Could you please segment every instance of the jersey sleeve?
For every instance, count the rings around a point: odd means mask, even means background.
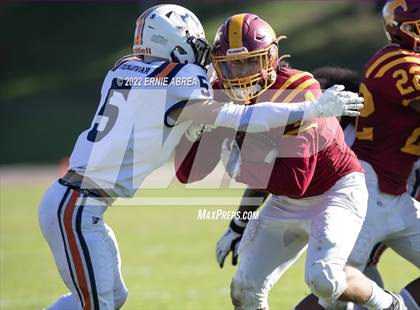
[[[164,121],[166,126],[173,127],[175,124],[174,120],[170,119],[168,116],[172,111],[185,106],[189,100],[204,100],[213,99],[213,91],[205,70],[201,66],[190,64],[176,64],[179,68],[176,73],[172,73],[172,76],[169,76],[166,81],[168,85]]]
[[[390,63],[385,64],[368,77],[365,78],[361,87],[361,92],[368,92],[367,95],[372,94],[376,94],[382,97],[389,99],[390,102],[404,106],[408,106],[413,100],[420,100],[420,59],[417,60],[417,63],[410,61],[411,58],[406,57],[407,61],[394,65]],[[404,57],[400,60],[403,61]],[[414,61],[417,58],[413,58]]]
[[[204,132],[200,140],[194,143],[187,140],[185,136],[181,139],[181,141],[177,146],[175,150],[175,160],[174,160],[177,179],[182,183],[189,183],[201,180],[213,171],[220,159],[222,141],[227,137],[234,136],[235,132],[222,128],[218,128],[209,132]]]

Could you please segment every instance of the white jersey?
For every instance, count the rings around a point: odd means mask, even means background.
[[[180,64],[160,61],[147,64],[135,56],[119,62],[107,75],[103,83],[101,94],[101,100],[90,128],[80,134],[70,158],[69,168],[90,179],[113,197],[131,197],[150,173],[168,160],[179,141],[192,121],[184,122],[173,126],[167,116],[169,112],[184,105],[190,99],[211,99],[213,95],[205,70],[194,64]]]

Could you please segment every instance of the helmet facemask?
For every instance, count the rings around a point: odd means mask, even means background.
[[[416,52],[420,52],[420,8],[418,0],[391,0],[386,3],[383,9],[383,14],[385,31],[389,40],[393,43],[397,44],[402,48]]]
[[[193,50],[195,56],[195,60],[196,60],[195,64],[202,66],[204,69],[210,62],[210,56],[212,47],[210,43],[206,40],[202,38],[199,38],[192,36],[191,37],[187,31],[187,41],[191,46]]]
[[[250,104],[252,100],[264,92],[275,82],[276,76],[276,69],[278,57],[278,50],[276,45],[273,44],[265,49],[249,52],[245,48],[241,48],[238,52],[229,53],[230,49],[226,56],[213,56],[213,64],[218,77],[223,89],[228,96],[233,99],[244,103],[245,104]]]
[[[413,39],[413,51],[418,52],[420,52],[420,20],[415,20],[417,21],[403,22],[399,27],[402,33],[403,33]]]

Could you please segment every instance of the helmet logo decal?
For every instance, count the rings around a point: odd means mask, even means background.
[[[395,15],[395,11],[398,7],[402,7],[405,11],[409,9],[405,0],[394,0],[390,2],[389,2],[385,8],[386,13],[384,14],[385,24],[392,24],[394,21]]]
[[[182,20],[183,20],[185,24],[188,24],[189,23],[188,19],[189,21],[190,17],[188,14],[185,14],[180,16]]]
[[[139,48],[136,53],[142,55],[150,55],[152,54],[151,49],[152,48],[146,47],[144,48]]]
[[[240,14],[232,16],[232,17],[229,24],[229,40],[230,48],[241,48],[243,45],[242,38],[243,34],[242,33],[243,25],[245,14]]]
[[[175,14],[170,15],[176,16],[180,23],[184,24],[182,25],[178,25],[177,28],[182,31],[183,31],[186,29],[193,29],[198,31],[201,27],[200,25],[195,18],[194,18],[189,14],[186,12],[182,15],[176,14],[178,13],[174,12]]]

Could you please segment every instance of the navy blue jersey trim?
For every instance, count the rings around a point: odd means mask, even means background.
[[[171,71],[167,76],[167,84],[170,84],[172,80],[184,66],[183,64],[177,64]]]
[[[413,198],[417,198],[415,197],[417,192],[420,185],[420,169],[416,169],[414,173],[415,175],[415,183],[414,183],[411,195]]]
[[[147,77],[154,77],[164,70],[168,65],[171,62],[165,62],[160,65],[160,66],[153,70],[154,71],[150,73]]]
[[[169,114],[173,111],[179,108],[183,109],[188,102],[188,100],[182,100],[184,101],[180,101],[175,104],[168,109],[166,111],[164,115],[164,122],[165,126],[171,128],[175,126],[175,124],[170,124],[168,120]]]

